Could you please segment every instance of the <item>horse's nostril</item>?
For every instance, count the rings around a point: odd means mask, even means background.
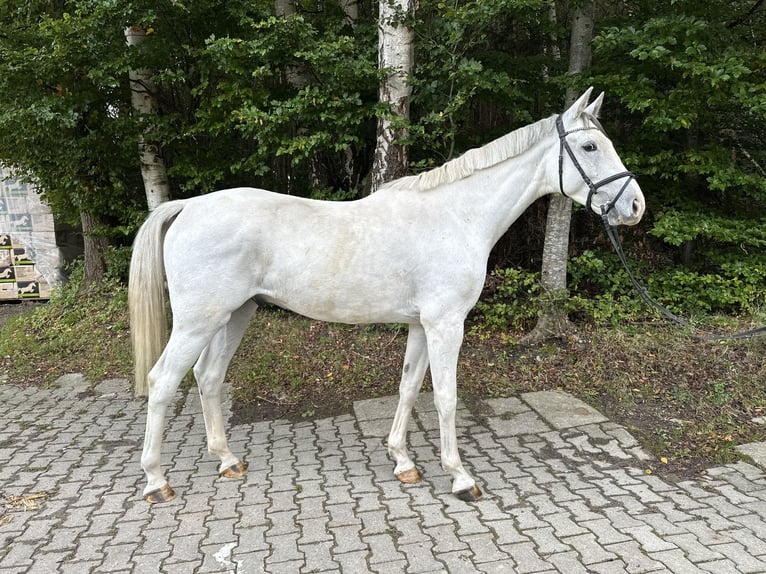
[[[641,215],[643,211],[643,203],[639,198],[635,198],[633,201],[633,215],[637,217]]]

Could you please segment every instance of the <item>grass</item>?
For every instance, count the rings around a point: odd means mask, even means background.
[[[657,457],[667,461],[666,470],[689,475],[708,466],[737,460],[736,444],[766,440],[766,427],[752,420],[766,415],[766,338],[709,343],[693,340],[671,326],[642,325],[619,328],[584,327],[578,337],[528,348],[516,343],[522,332],[467,334],[458,371],[459,392],[464,399],[511,396],[535,390],[560,389],[581,398],[627,428]],[[355,399],[396,394],[406,339],[405,326],[350,326],[320,323],[275,309],[263,309],[255,317],[233,361],[228,375],[235,401],[235,418],[320,417],[348,411]],[[66,290],[47,303],[6,323],[0,341],[0,357],[9,381],[20,384],[50,385],[62,374],[81,371],[94,383],[107,378],[132,376],[125,289],[115,284],[83,297]],[[722,321],[731,327],[737,322],[730,318]],[[431,388],[428,377],[423,388]]]

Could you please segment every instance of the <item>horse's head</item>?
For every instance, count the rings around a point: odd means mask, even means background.
[[[603,99],[603,93],[588,105],[591,87],[569,108],[556,119],[559,140],[558,169],[558,188],[561,193],[600,215],[605,216],[610,225],[633,225],[639,222],[645,210],[645,200],[632,172],[627,171],[597,119]]]

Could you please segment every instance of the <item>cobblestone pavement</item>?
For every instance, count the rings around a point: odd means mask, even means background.
[[[146,403],[132,397],[124,380],[105,381],[94,388],[76,376],[67,376],[51,391],[0,384],[0,505],[1,572],[219,573],[398,572],[425,573],[717,573],[766,573],[766,474],[746,462],[711,469],[704,479],[676,482],[645,472],[655,465],[626,430],[566,394],[543,392],[461,406],[458,419],[460,444],[466,466],[478,479],[485,496],[477,503],[463,503],[450,494],[450,481],[438,464],[438,427],[430,396],[422,397],[409,433],[412,452],[425,477],[418,485],[401,485],[394,479],[384,443],[397,398],[391,397],[357,402],[352,413],[325,419],[293,423],[282,420],[237,425],[230,428],[231,446],[251,464],[245,480],[218,478],[215,461],[206,452],[201,410],[195,391],[180,397],[167,428],[163,459],[178,499],[152,507],[140,498],[144,480],[139,464]]]

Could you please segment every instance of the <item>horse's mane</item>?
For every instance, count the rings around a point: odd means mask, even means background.
[[[555,124],[555,116],[551,116],[513,131],[481,147],[469,150],[462,155],[438,167],[417,175],[403,177],[385,184],[379,189],[400,189],[426,191],[441,185],[460,180],[469,176],[476,172],[523,153],[539,141],[552,130]]]

